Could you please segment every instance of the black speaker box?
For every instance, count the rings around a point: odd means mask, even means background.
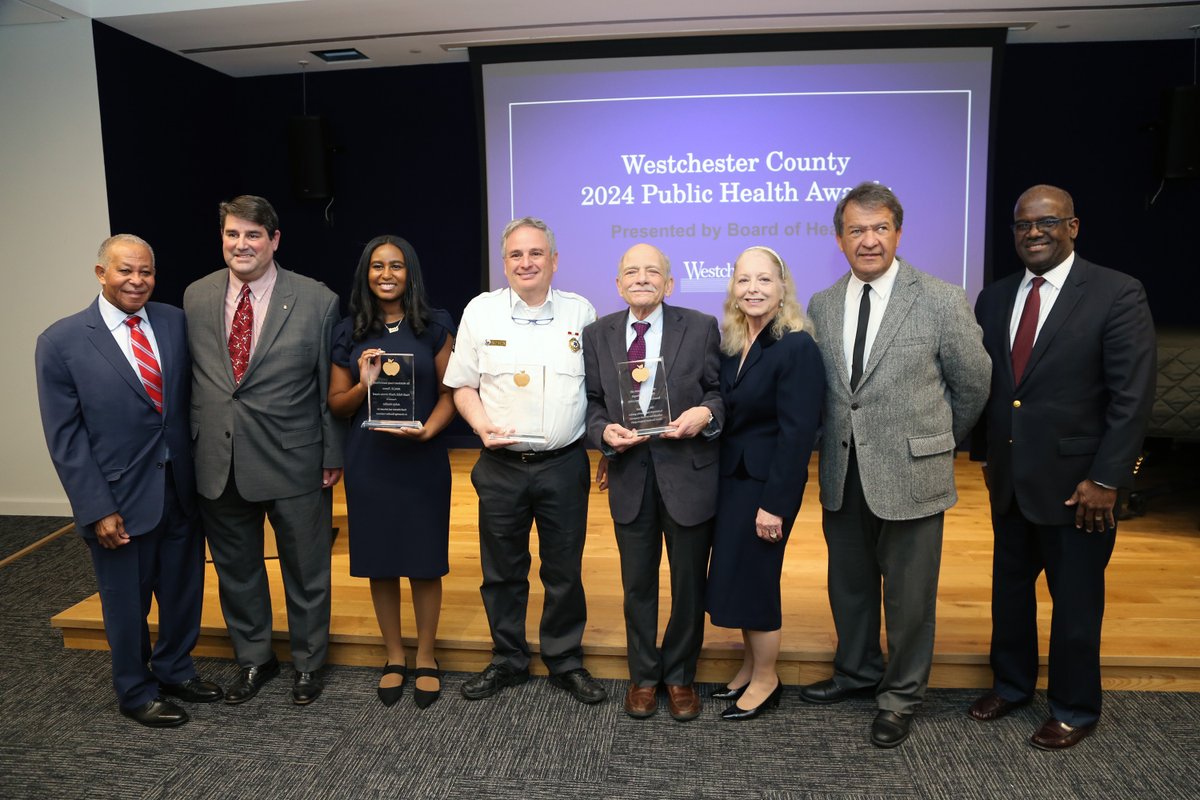
[[[326,199],[332,196],[333,191],[327,130],[324,118],[317,116],[295,116],[288,119],[288,153],[293,193],[297,199]]]
[[[1173,88],[1169,93],[1164,161],[1164,178],[1200,177],[1200,87],[1193,85]]]

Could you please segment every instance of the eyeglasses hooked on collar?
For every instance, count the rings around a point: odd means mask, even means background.
[[[1012,223],[1010,227],[1014,233],[1021,235],[1028,234],[1034,227],[1043,232],[1048,232],[1052,231],[1061,223],[1068,223],[1076,218],[1072,216],[1063,218],[1046,217],[1035,221],[1020,221]]]
[[[554,316],[533,318],[525,317],[520,317],[513,313],[515,308],[515,304],[512,298],[512,291],[510,287],[509,291],[510,301],[510,318],[515,324],[522,325],[544,326],[549,324],[554,320]]]

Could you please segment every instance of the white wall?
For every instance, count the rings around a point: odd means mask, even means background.
[[[37,335],[53,321],[81,309],[99,293],[93,270],[97,245],[109,234],[95,60],[90,19],[75,19],[56,23],[0,27],[0,276],[0,377],[0,514],[68,515],[70,509],[47,454],[38,412],[33,356]],[[130,97],[127,113],[138,114],[138,98]]]

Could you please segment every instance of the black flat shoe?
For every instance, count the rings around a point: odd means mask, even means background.
[[[783,689],[782,681],[779,681],[774,691],[757,707],[750,709],[745,709],[738,706],[736,702],[727,707],[720,715],[724,720],[740,721],[753,719],[764,713],[766,709],[778,707]]]
[[[435,668],[419,667],[413,672],[414,682],[413,695],[414,701],[418,708],[426,709],[440,698],[442,673],[435,658]],[[439,688],[431,691],[422,689],[416,684],[416,680],[424,677],[430,677],[437,678],[439,682]]]
[[[401,675],[404,678],[399,685],[391,687],[377,687],[377,693],[381,703],[389,707],[396,703],[403,695],[404,687],[407,680],[407,669],[406,665],[396,665],[386,664],[382,670],[382,675],[395,674]]]
[[[709,696],[713,699],[735,701],[741,697],[749,683],[736,688],[732,688],[726,685],[714,690]]]

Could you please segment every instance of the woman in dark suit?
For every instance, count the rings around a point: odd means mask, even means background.
[[[750,247],[736,261],[725,304],[720,382],[726,415],[721,441],[719,500],[707,588],[707,608],[713,625],[741,629],[745,646],[742,666],[729,683],[712,696],[734,701],[721,715],[730,720],[752,719],[779,702],[783,687],[776,671],[781,625],[780,581],[785,546],[801,502],[824,398],[825,370],[808,321],[796,299],[794,282],[779,254],[766,247]]]
[[[413,698],[421,709],[433,703],[440,695],[441,679],[434,650],[441,605],[441,577],[448,572],[448,545],[451,478],[447,448],[437,436],[455,416],[451,394],[442,381],[454,340],[454,326],[448,313],[427,306],[418,256],[406,239],[382,235],[365,245],[354,276],[350,304],[351,315],[334,328],[331,352],[332,367],[328,403],[334,415],[353,418],[344,444],[351,576],[369,578],[372,599],[388,656],[377,691],[381,702],[390,706],[400,698],[407,675],[400,617],[400,577],[409,577],[418,637]],[[415,418],[423,423],[421,428],[367,429],[360,427],[367,414],[367,380],[379,374],[383,353],[413,354]]]

